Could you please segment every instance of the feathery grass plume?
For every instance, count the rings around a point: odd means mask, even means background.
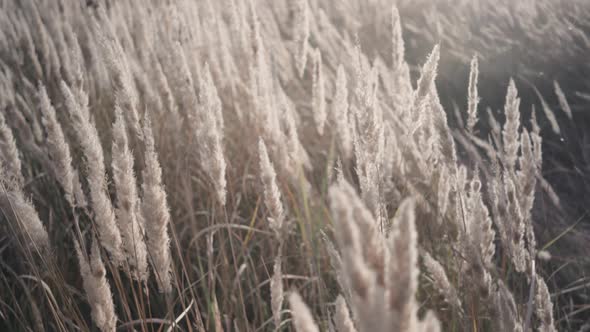
[[[108,69],[112,76],[113,90],[115,94],[115,102],[123,109],[129,125],[137,137],[141,139],[142,135],[137,109],[139,97],[138,97],[132,72],[126,54],[116,36],[111,23],[102,7],[98,13],[104,21],[104,28],[96,27],[99,31],[99,41],[104,52],[104,57]]]
[[[300,295],[294,291],[290,293],[288,300],[289,300],[293,322],[295,327],[295,331],[300,332],[318,332],[320,331],[314,320],[309,308],[307,306],[303,301]]]
[[[449,196],[452,189],[451,176],[447,167],[446,166],[442,166],[439,173],[439,177],[437,187],[437,206],[440,217],[438,221],[442,223],[445,215],[449,206]]]
[[[96,34],[96,30],[90,25],[83,28],[83,35],[88,36],[87,42],[81,41],[82,46],[88,49],[88,61],[83,61],[89,65],[86,72],[88,77],[93,77],[93,80],[87,80],[89,86],[85,88],[88,94],[96,96],[101,88],[102,86],[107,86],[111,79],[107,68],[102,56],[101,46],[99,44],[99,38]],[[72,86],[71,89],[76,90],[76,86]]]
[[[329,193],[330,197],[330,206],[334,221],[338,223],[334,230],[341,257],[340,266],[344,275],[345,287],[345,293],[350,294],[355,304],[352,309],[357,310],[356,303],[362,301],[366,302],[371,301],[370,292],[375,288],[376,282],[375,272],[370,270],[364,260],[361,245],[360,232],[353,216],[352,208],[348,205],[351,201],[347,188],[348,184],[344,180],[343,182],[332,186]],[[352,196],[355,202],[360,201],[358,197]]]
[[[199,98],[201,103],[208,111],[213,112],[217,127],[220,132],[223,132],[224,128],[224,120],[222,112],[222,105],[221,101],[219,97],[217,88],[214,83],[210,68],[209,63],[205,63],[204,67],[202,71],[203,76],[199,82]]]
[[[64,190],[66,199],[73,208],[77,204],[74,195],[74,188],[80,185],[75,171],[72,166],[72,160],[68,144],[65,139],[62,129],[57,119],[55,110],[51,103],[44,85],[39,84],[39,93],[40,107],[42,115],[42,120],[47,133],[47,144],[50,155],[54,163],[54,167],[57,179]],[[74,184],[75,181],[79,183]]]
[[[518,184],[514,181],[508,181],[506,191],[508,211],[507,220],[510,220],[512,233],[509,238],[511,241],[512,252],[511,252],[515,269],[519,272],[525,272],[530,258],[526,249],[525,238],[527,230],[527,220],[525,220],[525,214],[529,211],[522,211],[518,194]]]
[[[434,157],[438,160],[442,160],[453,165],[457,163],[457,154],[453,134],[447,122],[447,116],[442,106],[434,83],[431,85],[432,90],[429,96],[430,102],[431,112],[429,112],[432,118],[431,121],[431,129],[433,133],[430,138],[432,142],[434,153]]]
[[[296,0],[294,6],[294,37],[296,50],[295,51],[295,63],[299,76],[302,77],[304,73],[306,65],[308,52],[308,41],[310,34],[310,15],[307,0]]]
[[[125,123],[121,108],[116,105],[115,112],[115,122],[113,123],[112,166],[117,199],[117,206],[116,211],[117,223],[121,232],[122,242],[133,277],[142,281],[146,281],[148,277],[148,272],[147,253],[144,238],[144,231],[143,226],[137,213],[137,209],[139,200],[137,192],[136,181],[133,169],[133,155],[129,149]]]
[[[299,138],[297,125],[295,117],[296,116],[294,108],[285,92],[281,89],[278,97],[281,110],[282,108],[281,118],[284,129],[286,140],[287,150],[289,155],[290,161],[288,168],[292,170],[297,170],[302,166],[308,170],[312,169],[310,158],[302,143]]]
[[[506,331],[523,332],[523,324],[518,312],[517,307],[513,295],[502,281],[498,279],[496,288],[493,293],[492,306],[497,318],[494,320],[496,331]]]
[[[44,252],[50,248],[49,237],[47,232],[31,200],[26,198],[20,184],[16,183],[10,183],[10,179],[6,179],[2,170],[0,167],[0,183],[2,187],[0,206],[5,216],[13,220],[18,226],[19,230],[25,238],[26,243],[30,243],[33,247],[38,249],[40,252]]]
[[[336,331],[341,332],[357,332],[357,331],[351,318],[349,310],[345,300],[340,294],[337,298],[335,303],[336,309],[334,317],[334,322],[336,329]]]
[[[36,43],[42,46],[40,50],[43,58],[43,64],[45,68],[45,73],[47,78],[58,77],[61,75],[60,70],[61,65],[59,57],[57,55],[56,47],[54,39],[49,34],[48,28],[39,15],[39,6],[33,6],[35,13],[33,23],[36,29],[35,34],[37,38]]]
[[[386,241],[383,233],[376,233],[369,227],[367,221],[376,224],[370,213],[364,206],[350,185],[345,182],[330,187],[330,205],[334,222],[337,223],[334,228],[342,260],[342,273],[346,276],[347,290],[351,295],[352,307],[359,331],[385,331],[391,328],[397,331],[413,331],[421,326],[417,316],[417,307],[415,297],[418,273],[416,245],[417,237],[414,225],[414,204],[412,199],[407,199],[402,202],[394,219],[391,234],[387,240],[389,245],[380,250],[380,246],[374,242]]]
[[[289,151],[283,147],[290,142],[286,141],[285,133],[281,130],[279,113],[274,108],[281,105],[276,105],[274,97],[275,93],[271,75],[269,69],[264,50],[264,45],[259,35],[256,39],[258,46],[256,50],[256,66],[251,67],[250,80],[251,85],[250,89],[252,97],[252,102],[254,106],[254,112],[250,112],[252,116],[249,119],[254,127],[255,126],[269,148],[268,152],[270,153],[280,174],[286,174],[293,183],[298,183],[301,179],[298,167],[292,167],[301,165],[302,160],[290,162]],[[297,149],[301,153],[301,149]]]
[[[478,67],[478,61],[476,56],[474,56],[471,62],[468,91],[468,108],[467,115],[468,113],[467,124],[467,130],[469,133],[473,133],[474,126],[475,126],[478,120],[477,110],[479,99],[477,87],[479,71]]]
[[[70,55],[70,62],[65,66],[71,69],[71,76],[72,81],[68,82],[79,91],[83,92],[82,88],[84,81],[84,75],[85,65],[81,47],[78,41],[78,39],[72,28],[71,24],[63,24],[63,31],[65,40],[68,45],[68,52]]]
[[[61,74],[64,80],[73,85],[74,77],[71,56],[71,52],[68,45],[66,43],[65,30],[62,26],[69,25],[69,22],[65,23],[52,21],[47,23],[49,23],[49,27],[51,31],[51,36],[53,36],[55,45],[55,49],[57,56],[61,63]]]
[[[312,54],[313,58],[312,91],[313,114],[317,130],[320,135],[323,135],[325,123],[327,117],[325,95],[325,87],[323,70],[322,65],[322,57],[320,49],[315,49]]]
[[[81,249],[78,240],[74,242],[83,281],[83,286],[89,303],[91,308],[91,313],[93,321],[102,332],[110,332],[115,331],[117,319],[114,306],[110,287],[106,277],[106,272],[104,264],[101,258],[100,250],[96,240],[93,239],[92,244],[91,252],[89,256]]]
[[[503,143],[501,139],[501,127],[498,121],[494,115],[492,110],[489,106],[488,108],[487,106],[486,111],[488,123],[490,127],[490,133],[494,143],[495,143],[499,146],[498,148],[498,152],[502,151],[503,149]],[[495,151],[494,154],[496,153]]]
[[[348,91],[347,84],[347,79],[344,67],[340,64],[337,70],[336,86],[335,93],[332,104],[332,109],[333,121],[334,121],[340,147],[344,158],[350,158],[352,155],[352,139],[350,133],[351,129],[349,117]]]
[[[367,266],[376,273],[377,281],[378,285],[384,285],[386,276],[386,268],[387,250],[383,235],[379,228],[383,225],[377,222],[378,219],[367,209],[368,205],[358,200],[355,190],[345,181],[339,185],[339,189],[348,197],[348,209],[351,209],[351,222],[355,223],[357,227],[361,232],[359,236],[360,242],[364,248],[361,252]]]
[[[427,252],[424,252],[423,256],[423,262],[427,272],[431,277],[433,281],[433,285],[435,290],[441,293],[446,301],[456,309],[461,310],[462,304],[457,292],[455,288],[449,281],[446,273],[443,266],[436,260]]]
[[[163,105],[166,110],[172,114],[176,114],[178,112],[176,102],[173,93],[169,84],[168,79],[165,74],[161,63],[157,60],[154,61],[155,73],[155,77],[157,89],[160,93],[163,100]]]
[[[521,155],[518,162],[521,169],[517,173],[517,177],[519,194],[520,208],[523,214],[523,218],[527,226],[527,232],[531,231],[527,236],[528,245],[531,252],[531,257],[535,257],[536,243],[532,229],[532,211],[535,198],[536,185],[539,172],[535,158],[532,144],[530,136],[525,127],[521,135]]]
[[[505,166],[509,171],[514,170],[520,144],[520,136],[519,132],[520,124],[520,98],[518,98],[518,92],[513,79],[510,79],[509,85],[507,91],[506,99],[504,109],[506,120],[502,129],[502,136],[504,151],[504,156]]]
[[[170,60],[173,71],[172,75],[168,76],[171,89],[178,104],[179,111],[186,122],[187,128],[191,126],[195,127],[197,120],[195,114],[198,108],[198,102],[192,76],[186,57],[185,53],[180,42],[174,42],[171,48]]]
[[[387,272],[389,289],[388,300],[389,307],[392,313],[392,320],[391,325],[392,330],[401,331],[413,331],[417,326],[417,306],[415,298],[415,294],[417,290],[419,269],[417,265],[418,261],[417,247],[417,233],[415,227],[415,204],[414,199],[408,198],[401,203],[395,216],[389,240],[391,254]]]
[[[259,162],[261,174],[261,178],[264,189],[264,201],[270,215],[268,219],[270,223],[270,226],[277,236],[281,235],[283,229],[284,215],[284,210],[281,198],[281,194],[276,181],[276,173],[272,163],[271,163],[264,140],[261,137],[258,144],[259,149]]]
[[[476,264],[483,264],[483,266],[475,268],[476,271],[483,271],[484,274],[482,282],[487,283],[486,269],[492,264],[492,259],[495,252],[495,246],[494,241],[495,237],[495,233],[492,227],[492,222],[489,211],[483,200],[481,192],[481,183],[477,171],[469,185],[469,189],[466,196],[465,209],[465,231],[467,238],[464,242],[471,242],[474,252],[470,255],[475,255],[475,257],[470,257],[470,261]]]
[[[23,140],[25,144],[37,144],[34,142],[39,142],[43,140],[43,131],[35,113],[29,102],[24,97],[30,95],[27,93],[15,93],[16,103],[16,109],[11,113],[24,121],[15,126],[16,131],[14,133],[20,134],[19,131],[26,131],[30,133],[27,138]],[[27,87],[34,91],[35,87],[31,85]],[[34,99],[34,92],[30,94]],[[20,136],[22,140],[24,136]]]
[[[22,165],[19,156],[19,152],[12,131],[6,122],[3,112],[0,112],[0,166],[4,169],[3,173],[10,181],[14,181],[21,185],[25,182],[22,173]]]
[[[343,183],[341,182],[345,181],[343,167],[342,162],[340,158],[339,157],[336,161],[335,168],[334,166],[336,176],[335,177],[335,182],[338,183]]]
[[[24,22],[24,18],[21,22],[14,22],[19,25],[21,31],[23,40],[24,46],[28,55],[34,70],[36,77],[43,78],[45,77],[43,73],[42,66],[39,58],[37,54],[37,49],[35,45],[35,41],[33,39],[30,28],[27,22]]]
[[[385,217],[382,213],[382,206],[381,199],[382,185],[380,176],[384,158],[384,148],[385,140],[383,114],[381,107],[377,101],[378,81],[377,72],[363,61],[363,56],[359,55],[360,59],[357,64],[357,85],[355,91],[355,95],[358,104],[352,104],[354,119],[352,132],[357,175],[358,175],[363,200],[380,224],[383,224]],[[356,52],[360,52],[359,46]]]
[[[155,60],[155,82],[156,88],[162,99],[162,107],[168,113],[167,127],[173,131],[172,139],[182,134],[182,121],[177,101],[175,99],[169,80],[165,74],[160,61]]]
[[[87,104],[77,102],[71,90],[65,82],[61,80],[61,89],[69,115],[79,143],[82,148],[85,160],[86,172],[90,194],[90,200],[94,214],[94,221],[96,225],[101,244],[109,253],[117,265],[125,261],[121,248],[122,241],[120,232],[116,222],[112,204],[107,193],[106,182],[106,172],[103,152],[97,130],[91,121]]]
[[[34,43],[35,41],[36,48],[41,59],[40,63],[42,63],[45,70],[44,74],[47,79],[51,72],[51,63],[49,59],[49,41],[46,34],[44,36],[42,32],[44,24],[42,22],[40,17],[39,8],[35,4],[31,3],[26,7],[30,11],[31,19],[30,17],[29,27]]]
[[[551,126],[551,129],[555,134],[560,135],[560,128],[557,120],[553,111],[546,101],[545,99],[535,86],[534,90],[541,103],[542,109],[545,115]]]
[[[143,199],[141,201],[141,209],[145,224],[145,228],[147,239],[147,246],[160,291],[167,293],[172,292],[171,277],[171,264],[170,241],[168,233],[168,225],[170,221],[170,215],[166,195],[162,182],[162,170],[157,156],[150,118],[146,117],[144,124],[145,162],[145,167],[142,174],[143,183],[142,186]]]
[[[421,71],[421,75],[418,81],[416,89],[414,93],[414,107],[418,108],[420,104],[426,101],[426,96],[432,91],[432,87],[436,78],[437,73],[437,69],[440,56],[440,47],[437,43],[428,57],[426,62],[423,66]]]
[[[281,310],[283,305],[284,297],[284,293],[281,266],[282,262],[281,253],[280,253],[275,257],[273,269],[273,274],[270,281],[271,299],[271,308],[275,325],[275,329],[279,329],[281,322]]]
[[[220,60],[218,60],[219,64],[218,66],[223,86],[229,86],[230,90],[235,90],[236,86],[236,80],[233,78],[240,74],[239,72],[236,61],[231,52],[232,48],[232,44],[230,27],[222,21],[221,15],[218,11],[215,21],[217,37],[220,41],[218,56]]]
[[[377,77],[377,67],[372,67],[367,56],[362,51],[361,46],[359,41],[356,41],[355,45],[352,49],[350,55],[353,60],[354,88],[353,103],[361,111],[369,107],[374,105],[375,89],[378,82]]]
[[[540,127],[537,121],[535,109],[533,104],[533,110],[532,108],[530,123],[531,121],[531,128],[532,130],[530,134],[533,145],[533,149],[535,162],[538,170],[540,171],[542,168],[542,139],[540,133]],[[555,205],[558,206],[559,204]]]
[[[491,195],[493,203],[493,207],[494,221],[497,227],[504,248],[507,252],[513,263],[515,268],[518,272],[525,272],[528,253],[525,248],[524,234],[526,230],[522,212],[520,208],[520,202],[518,198],[517,186],[511,177],[505,176],[501,179],[492,179],[490,185]]]
[[[204,77],[199,81],[200,99],[200,103],[198,111],[200,123],[197,126],[197,138],[199,138],[199,144],[200,160],[208,174],[214,182],[218,200],[224,206],[226,202],[226,164],[222,146],[223,126],[222,106],[218,96],[217,91],[212,79],[208,64],[205,64],[204,73]]]
[[[393,87],[390,92],[392,99],[393,97],[395,110],[404,116],[407,111],[407,106],[411,101],[411,97],[413,88],[411,83],[409,66],[405,60],[405,50],[404,41],[402,35],[402,27],[398,9],[394,4],[392,7],[392,79]]]
[[[554,80],[554,89],[557,96],[561,108],[566,114],[571,121],[573,117],[572,111],[565,95],[558,82]]]
[[[253,117],[250,119],[260,130],[263,134],[263,137],[271,147],[283,144],[283,133],[281,132],[280,123],[277,112],[273,109],[274,103],[274,92],[273,81],[271,72],[267,57],[268,55],[259,27],[259,23],[256,19],[255,23],[254,36],[255,60],[253,65],[250,69],[250,91],[255,112],[251,112]],[[286,166],[281,158],[279,165],[282,168]]]
[[[551,297],[546,284],[542,277],[535,273],[535,283],[536,287],[535,302],[535,311],[538,318],[541,323],[539,330],[541,332],[557,332],[554,325],[553,310],[553,304],[551,300]]]
[[[405,48],[402,33],[401,21],[398,8],[394,4],[392,7],[392,46],[393,44],[392,53],[392,66],[395,73],[401,70],[401,68],[405,62]]]

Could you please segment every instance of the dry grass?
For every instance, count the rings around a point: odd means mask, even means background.
[[[555,331],[558,321],[546,275],[533,227],[534,205],[539,193],[551,193],[556,207],[559,199],[543,176],[542,134],[535,115],[524,115],[516,81],[507,81],[503,115],[482,117],[480,55],[473,57],[457,125],[450,125],[436,85],[445,45],[430,44],[432,50],[418,70],[405,60],[406,49],[402,35],[404,13],[412,14],[404,0],[373,17],[384,26],[366,23],[386,2],[347,1],[328,3],[317,1],[181,0],[169,5],[156,1],[30,2],[0,1],[0,164],[1,202],[0,325],[9,330],[92,330],[191,331],[336,330],[340,332],[472,330]],[[567,118],[575,117],[564,92],[556,82],[554,89]],[[557,123],[551,108],[544,105],[545,118]],[[362,40],[372,26],[375,40]],[[375,42],[386,35],[388,43]]]

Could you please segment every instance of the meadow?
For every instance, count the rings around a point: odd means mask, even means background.
[[[587,287],[589,236],[586,206],[590,171],[584,108],[590,100],[587,59],[590,7],[581,0],[471,1],[157,0],[0,0],[0,329],[8,331],[331,331],[340,332],[533,331],[586,330],[590,303]]]

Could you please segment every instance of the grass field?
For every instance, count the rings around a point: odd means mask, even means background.
[[[158,0],[92,1],[0,0],[0,329],[8,331],[334,331],[341,332],[530,331],[585,330],[588,326],[588,230],[586,200],[590,170],[583,110],[589,99],[586,60],[590,7],[581,0],[472,1]]]

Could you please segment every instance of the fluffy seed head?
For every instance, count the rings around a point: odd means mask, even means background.
[[[160,291],[167,293],[172,290],[171,277],[171,264],[170,241],[168,233],[168,225],[170,221],[170,215],[166,195],[162,182],[162,172],[155,147],[155,145],[150,118],[146,117],[144,128],[145,158],[145,167],[143,171],[143,183],[142,188],[143,198],[141,202],[141,209],[145,225],[147,240],[147,247],[156,276]]]
[[[107,250],[117,264],[123,263],[124,257],[121,248],[121,235],[115,219],[115,215],[111,201],[106,192],[106,172],[104,162],[104,157],[102,148],[96,127],[92,124],[89,114],[88,105],[79,103],[74,96],[68,85],[63,81],[61,81],[61,89],[65,99],[65,104],[67,109],[79,143],[82,148],[84,154],[86,171],[90,193],[90,199],[94,215],[94,221],[97,228],[102,246]]]
[[[302,300],[300,295],[296,292],[291,292],[289,296],[289,302],[294,325],[297,332],[319,332],[319,329],[314,320],[309,308],[307,306]]]
[[[271,296],[271,307],[273,315],[273,319],[275,324],[275,328],[279,328],[281,321],[281,311],[283,303],[284,297],[283,283],[282,279],[283,277],[281,269],[281,257],[279,253],[275,259],[273,270],[273,275],[270,282]]]
[[[113,134],[112,159],[113,176],[117,193],[117,207],[116,211],[117,221],[121,233],[123,246],[134,277],[145,282],[148,276],[147,265],[147,253],[144,238],[144,227],[138,214],[138,205],[139,199],[137,193],[136,182],[133,167],[134,163],[132,154],[129,149],[125,123],[121,109],[116,106],[115,115],[116,119],[113,125]]]
[[[16,144],[12,131],[7,124],[3,112],[0,112],[0,165],[4,170],[4,175],[8,176],[11,181],[15,181],[22,185],[24,181],[22,174],[22,168],[18,150]]]
[[[478,61],[476,56],[474,56],[471,62],[471,66],[469,78],[468,95],[468,109],[467,128],[468,132],[473,133],[474,126],[477,122],[478,118],[477,112],[477,108],[479,101],[477,86],[478,77],[479,73],[478,65]]]
[[[283,227],[284,211],[281,199],[281,194],[276,181],[276,173],[269,157],[264,141],[259,138],[259,152],[260,164],[261,178],[264,189],[264,201],[270,215],[269,219],[271,228],[275,231],[276,234],[280,234]]]
[[[93,239],[90,257],[84,252],[83,252],[78,242],[74,242],[83,281],[83,286],[86,293],[86,296],[91,308],[91,313],[93,321],[102,332],[111,332],[115,330],[117,318],[115,312],[110,286],[106,278],[106,271],[102,260],[97,242]]]
[[[42,114],[42,118],[47,134],[47,143],[50,155],[54,163],[54,167],[58,182],[60,183],[65,192],[65,196],[71,206],[75,206],[74,189],[74,181],[77,181],[73,167],[69,147],[66,141],[61,127],[57,119],[56,113],[54,108],[51,104],[50,100],[44,85],[40,85],[39,90],[39,95],[40,107]],[[80,184],[78,182],[76,186]]]

